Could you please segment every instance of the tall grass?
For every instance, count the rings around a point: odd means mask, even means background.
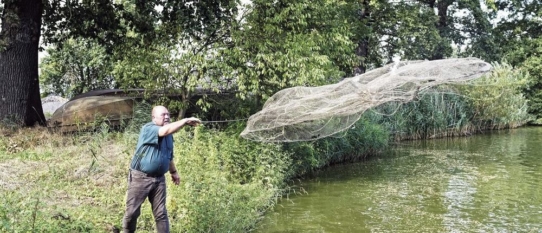
[[[387,129],[394,141],[414,139],[445,137],[463,135],[467,135],[473,133],[472,126],[472,114],[469,109],[467,101],[452,87],[442,87],[427,92],[415,101],[406,104],[398,103],[389,103],[374,109],[365,113],[365,117],[374,123],[381,125]]]
[[[105,126],[95,132],[66,135],[45,132],[43,128],[4,131],[10,136],[1,138],[1,151],[0,166],[2,173],[0,195],[4,196],[0,210],[0,232],[110,232],[120,229],[123,214],[128,166],[135,144],[132,140],[135,133],[125,132],[121,134],[112,132]],[[175,159],[182,181],[180,186],[173,185],[168,177],[168,195],[167,204],[172,224],[172,232],[244,232],[253,229],[258,220],[280,195],[285,182],[291,174],[290,168],[291,154],[284,152],[278,144],[259,144],[239,138],[239,128],[233,127],[223,132],[202,127],[187,128],[174,135],[175,144]],[[154,222],[149,205],[145,202],[138,226],[139,232],[154,232]],[[16,150],[11,149],[12,138],[21,138],[15,142],[31,139]],[[147,122],[149,117],[145,114],[142,122]]]
[[[386,128],[372,122],[367,118],[363,117],[352,127],[348,130],[334,137],[325,138],[316,141],[288,143],[282,145],[285,151],[290,151],[292,155],[292,170],[295,171],[294,176],[298,177],[306,174],[318,169],[337,163],[348,162],[354,162],[362,160],[371,155],[374,155],[387,148],[389,140],[389,134]]]
[[[280,195],[283,183],[289,175],[290,154],[282,152],[278,145],[254,143],[240,138],[238,131],[232,129],[221,132],[214,130],[208,130],[203,127],[198,127],[192,132],[187,130],[175,135],[176,147],[175,158],[182,181],[181,187],[171,187],[171,198],[170,211],[174,223],[172,230],[176,232],[243,232],[251,229],[267,208],[272,207],[273,201]]]
[[[426,92],[416,100],[405,104],[399,103],[389,103],[368,111],[365,115],[370,121],[383,126],[388,129],[395,141],[411,139],[421,139],[456,136],[469,135],[488,130],[518,127],[525,124],[533,118],[527,112],[527,100],[520,91],[526,86],[529,76],[505,64],[494,64],[494,71],[467,84],[440,86]]]
[[[102,131],[90,134],[85,133],[79,134],[64,135],[51,132],[44,128],[38,128],[4,131],[0,144],[20,144],[20,149],[14,150],[4,147],[0,147],[1,188],[0,232],[109,232],[113,229],[118,228],[117,222],[122,211],[124,189],[121,181],[124,176],[123,171],[127,159],[122,147],[114,143],[119,138],[105,127]]]

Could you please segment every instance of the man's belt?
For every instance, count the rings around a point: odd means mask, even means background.
[[[132,171],[139,173],[144,176],[149,177],[156,178],[164,176],[162,175],[164,174],[160,175],[152,174],[148,174],[144,172],[134,169],[129,169]]]

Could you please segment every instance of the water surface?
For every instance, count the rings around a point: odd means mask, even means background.
[[[273,211],[268,212],[256,231],[261,233],[276,232],[455,232],[542,232],[542,128],[535,127],[517,129],[467,137],[403,142],[393,151],[360,163],[333,166],[297,184],[296,193],[281,199]]]

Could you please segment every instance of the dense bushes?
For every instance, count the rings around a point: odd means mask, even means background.
[[[519,70],[515,70],[510,66],[506,64],[494,64],[495,70],[484,77],[474,81],[471,85],[465,86],[461,86],[459,90],[465,96],[468,103],[467,110],[471,112],[472,118],[468,120],[478,127],[484,129],[499,129],[519,126],[524,124],[532,118],[528,113],[528,102],[523,95],[522,90],[527,87],[530,79],[529,75]]]
[[[278,144],[263,144],[247,141],[239,137],[239,133],[232,129],[220,132],[215,130],[210,130],[198,126],[193,132],[189,130],[176,134],[175,138],[176,144],[175,159],[182,178],[182,183],[180,187],[170,188],[170,202],[169,207],[173,222],[173,232],[240,232],[251,229],[266,209],[272,206],[272,202],[280,195],[283,183],[290,175],[289,165],[291,155],[281,150]]]

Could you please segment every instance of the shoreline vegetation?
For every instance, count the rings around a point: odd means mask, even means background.
[[[191,129],[184,129],[173,137],[176,143],[175,158],[181,177],[181,185],[173,186],[167,173],[168,193],[167,206],[173,232],[249,232],[256,229],[259,221],[267,211],[288,194],[299,192],[290,184],[295,180],[332,164],[358,161],[375,156],[392,147],[396,141],[470,135],[486,131],[520,127],[532,120],[527,111],[527,101],[520,92],[526,82],[526,76],[506,66],[496,66],[493,73],[468,85],[460,86],[442,86],[427,92],[415,101],[402,105],[391,103],[367,111],[353,127],[337,136],[309,142],[283,143],[263,143],[248,141],[238,136],[245,125],[237,122],[219,130],[202,126]],[[94,132],[63,134],[52,132],[43,127],[19,128],[4,124],[0,127],[0,182],[2,198],[0,202],[0,232],[119,232],[124,209],[127,170],[141,123],[149,120],[144,117],[136,117],[122,132],[112,131],[104,124]],[[154,232],[154,223],[149,204],[144,203],[138,225],[138,232]],[[137,111],[149,112],[150,106],[141,105]]]

